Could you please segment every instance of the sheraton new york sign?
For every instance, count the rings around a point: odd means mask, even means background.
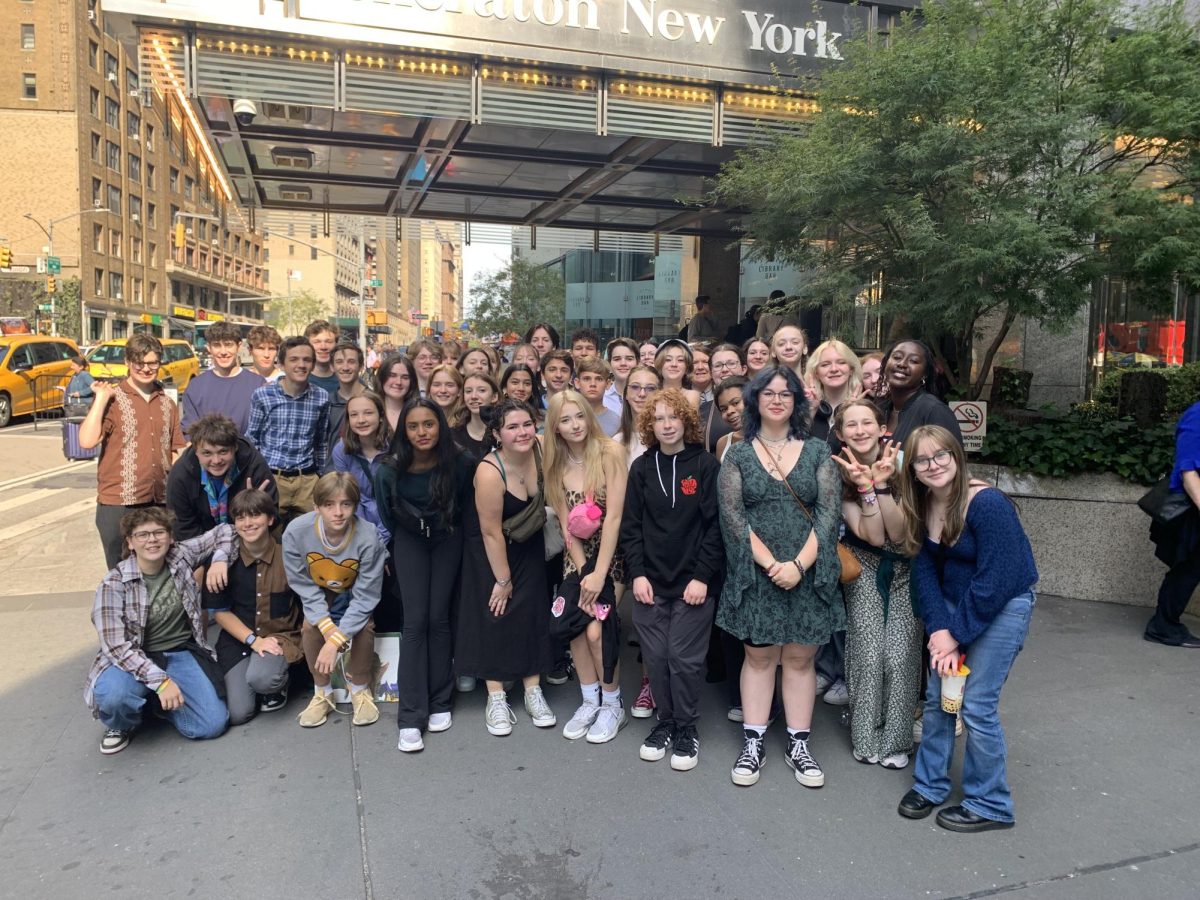
[[[395,31],[412,32],[494,44],[496,54],[512,53],[520,46],[552,48],[600,57],[617,57],[754,72],[814,70],[842,59],[841,43],[866,28],[870,11],[860,5],[802,0],[590,0],[298,0],[298,18]]]

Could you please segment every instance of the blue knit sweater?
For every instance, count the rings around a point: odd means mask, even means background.
[[[922,620],[929,634],[947,628],[960,645],[969,645],[981,635],[1012,598],[1031,588],[1039,580],[1030,544],[1013,505],[999,490],[989,488],[981,491],[970,501],[962,534],[953,546],[945,547],[928,539],[912,564],[912,577],[916,587]]]

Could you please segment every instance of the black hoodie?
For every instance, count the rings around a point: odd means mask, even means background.
[[[673,456],[663,454],[657,447],[648,449],[631,467],[622,518],[621,545],[628,580],[642,575],[649,579],[656,595],[680,598],[689,581],[696,579],[708,585],[710,597],[717,595],[723,572],[725,556],[719,521],[718,500],[719,462],[699,444],[689,444]]]
[[[168,475],[166,503],[175,516],[174,534],[175,540],[185,540],[202,534],[216,526],[201,481],[201,469],[194,446],[189,446],[172,466]],[[265,491],[278,503],[278,492],[274,477],[256,448],[245,438],[239,436],[235,452],[235,464],[239,474],[229,489],[228,498],[229,502],[246,487],[247,478],[256,489],[266,481]]]

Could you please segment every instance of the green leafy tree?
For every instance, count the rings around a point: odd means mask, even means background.
[[[286,297],[276,297],[271,300],[265,316],[266,321],[274,327],[284,336],[301,334],[309,322],[326,317],[327,303],[311,291],[304,289]]]
[[[35,279],[30,277],[5,279],[0,282],[0,315],[28,318],[31,323],[48,320],[48,316],[38,313],[37,306],[51,303],[51,296],[45,292],[45,276],[40,276]],[[57,334],[82,341],[80,327],[80,282],[78,278],[65,279],[58,277],[57,290],[53,298],[55,310],[54,316]]]
[[[477,275],[472,286],[473,309],[470,315],[476,335],[513,332],[522,333],[533,324],[543,322],[551,325],[561,332],[563,328],[565,311],[565,285],[561,276],[555,271],[517,257],[498,271]]]
[[[799,302],[846,309],[875,277],[883,281],[882,311],[900,331],[928,338],[946,362],[950,378],[966,396],[978,397],[998,350],[1019,316],[1053,329],[1065,326],[1089,299],[1094,281],[1105,275],[1121,275],[1144,305],[1165,304],[1176,277],[1192,288],[1200,286],[1200,205],[1185,201],[1200,191],[1200,53],[1181,1],[1156,0],[1135,14],[1117,0],[931,0],[885,36],[862,36],[842,47],[846,61],[823,77],[817,93],[822,105],[803,134],[766,137],[727,164],[713,192],[715,202],[744,210],[743,226],[761,257],[780,259],[816,273]]]

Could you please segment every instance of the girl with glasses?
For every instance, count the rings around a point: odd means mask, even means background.
[[[650,366],[639,365],[629,373],[624,390],[621,426],[614,440],[624,448],[628,466],[632,466],[633,462],[645,452],[640,430],[637,426],[637,417],[643,409],[650,394],[662,388],[662,378],[658,370]]]

